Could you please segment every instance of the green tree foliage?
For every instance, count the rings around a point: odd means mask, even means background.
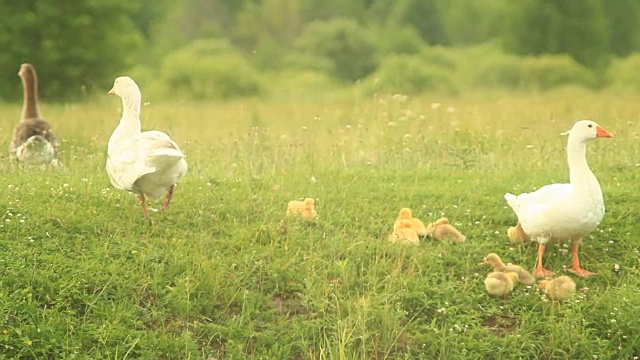
[[[412,94],[424,92],[430,92],[447,93],[452,94],[458,92],[451,74],[446,68],[427,64],[419,56],[401,55],[392,55],[385,58],[378,69],[368,78],[365,86],[367,91],[371,93],[378,92]]]
[[[415,54],[421,51],[425,45],[415,28],[408,26],[399,27],[391,25],[379,31],[377,35],[379,47],[383,54]]]
[[[371,0],[301,0],[301,7],[303,16],[308,20],[328,20],[337,17],[344,17],[354,19],[359,22],[362,22],[366,14],[367,9]]]
[[[640,0],[616,0],[614,1],[603,1],[604,9],[606,15],[609,20],[610,28],[610,44],[611,50],[615,55],[622,56],[629,55],[631,52],[636,51],[640,48]]]
[[[444,25],[448,39],[451,44],[461,45],[482,43],[501,36],[504,31],[504,21],[507,5],[504,0],[461,0],[453,1],[445,0],[440,2]]]
[[[328,21],[316,21],[307,26],[297,41],[296,46],[301,52],[323,58],[330,62],[335,76],[343,80],[354,81],[364,77],[376,69],[378,58],[377,48],[372,32],[362,27],[356,21],[338,18]]]
[[[604,12],[601,0],[568,1],[564,0],[523,0],[510,3],[509,21],[504,36],[505,46],[508,50],[520,55],[537,55],[546,53],[555,54],[566,53],[582,64],[597,69],[604,69],[608,63],[609,53],[609,23]]]
[[[611,58],[630,55],[640,50],[640,0],[272,0],[0,0],[0,78],[0,101],[19,98],[21,94],[17,70],[22,62],[33,63],[41,78],[41,92],[45,99],[72,99],[92,89],[108,87],[113,78],[126,70],[150,79],[161,79],[160,70],[176,59],[174,53],[183,51],[197,40],[225,39],[234,50],[223,62],[227,65],[243,61],[243,66],[268,72],[308,70],[315,74],[324,73],[343,81],[352,81],[363,78],[378,70],[381,62],[385,62],[384,74],[392,74],[389,67],[400,64],[417,67],[414,56],[423,56],[426,45],[465,48],[486,44],[529,59],[565,54],[602,77]],[[473,78],[459,72],[476,71],[478,66],[469,65],[455,68],[456,78]],[[545,61],[554,68],[567,62]],[[385,56],[412,55],[385,61]],[[506,75],[513,64],[504,62]],[[498,71],[500,61],[488,71]],[[215,65],[217,74],[224,67]]]
[[[449,40],[444,27],[443,20],[440,8],[436,0],[393,0],[387,3],[390,8],[390,14],[389,22],[401,25],[411,25],[419,32],[424,41],[432,45],[441,44],[448,44]]]
[[[129,16],[136,11],[137,2],[126,0],[94,1],[87,0],[32,0],[28,1],[3,1],[0,6],[0,69],[4,69],[0,74],[0,83],[10,85],[0,87],[0,97],[7,99],[15,99],[21,96],[19,77],[15,76],[21,63],[28,62],[34,65],[40,77],[40,88],[42,95],[48,99],[75,98],[84,91],[96,87],[103,89],[108,88],[115,77],[135,60],[141,40],[140,33],[134,26]]]
[[[233,37],[243,48],[253,50],[262,42],[266,41],[275,40],[279,45],[286,46],[291,45],[295,38],[300,32],[302,25],[301,11],[299,7],[299,0],[264,0],[260,3],[246,2],[244,7],[237,17],[235,29],[233,33]],[[264,40],[266,36],[270,40]]]

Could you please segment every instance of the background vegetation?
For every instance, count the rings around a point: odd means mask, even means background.
[[[633,70],[634,55],[640,48],[640,0],[587,0],[583,1],[537,0],[510,1],[504,0],[361,0],[337,1],[313,0],[62,0],[53,4],[45,0],[0,2],[0,77],[0,100],[14,100],[20,97],[20,84],[13,71],[23,62],[33,62],[43,78],[42,93],[49,100],[77,101],[96,92],[101,93],[117,75],[126,73],[134,76],[154,99],[172,96],[201,99],[272,95],[275,81],[301,91],[312,91],[318,84],[347,87],[357,82],[370,83],[363,90],[377,92],[455,92],[497,87],[524,90],[543,90],[568,84],[595,89],[611,86],[637,88]]]
[[[33,62],[40,76],[41,109],[61,139],[61,168],[20,167],[0,151],[0,321],[0,359],[637,359],[640,355],[635,312],[640,301],[639,183],[640,179],[639,28],[640,0],[452,0],[25,0],[0,2],[0,147],[7,147],[20,110],[21,84],[16,74],[21,62]],[[580,118],[592,118],[616,135],[589,143],[588,161],[602,184],[607,211],[601,226],[583,241],[581,261],[598,276],[577,279],[578,293],[564,304],[550,303],[536,288],[519,285],[505,300],[488,297],[481,282],[489,269],[479,264],[486,253],[497,252],[507,261],[534,268],[536,246],[508,243],[505,231],[516,219],[501,197],[506,192],[521,192],[568,179],[562,133]],[[113,189],[104,170],[106,143],[120,116],[120,101],[105,96],[115,77],[124,74],[133,76],[143,89],[142,128],[168,131],[186,152],[190,170],[178,187],[168,212],[150,212],[155,225],[145,223],[135,197]],[[462,244],[425,240],[417,247],[395,246],[385,241],[400,207],[409,207],[426,223],[446,215],[469,239]],[[315,222],[284,218],[288,200],[315,197],[319,216]],[[545,265],[560,274],[571,261],[567,243],[549,245]]]

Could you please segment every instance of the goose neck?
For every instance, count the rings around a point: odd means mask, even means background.
[[[570,183],[576,185],[584,185],[588,187],[593,177],[595,178],[588,165],[586,157],[586,141],[579,141],[570,137],[567,147],[567,155],[570,172]]]
[[[132,94],[126,94],[122,96],[123,115],[121,121],[134,121],[139,123],[140,111],[141,96],[139,94],[135,94],[131,93]]]
[[[30,72],[25,74],[21,77],[23,85],[23,102],[22,119],[28,119],[41,118],[38,105],[38,97],[37,78],[35,72]]]

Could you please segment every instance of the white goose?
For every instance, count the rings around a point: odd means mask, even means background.
[[[145,201],[145,196],[152,199],[159,199],[166,193],[165,199],[162,204],[162,210],[166,209],[170,202],[176,183],[187,171],[187,163],[183,154],[176,143],[164,132],[156,131],[149,131],[141,132],[140,110],[141,102],[141,93],[136,83],[129,77],[124,76],[116,78],[113,88],[109,91],[109,95],[117,95],[122,99],[123,111],[119,124],[114,131],[109,139],[106,166],[112,185],[117,188],[137,194],[145,219],[149,216]]]
[[[543,267],[542,259],[546,243],[550,240],[570,240],[572,244],[572,252],[573,258],[571,270],[582,277],[595,274],[581,268],[578,255],[578,248],[583,236],[587,235],[597,227],[602,219],[605,211],[602,193],[599,182],[588,166],[586,158],[586,146],[587,142],[598,137],[613,137],[613,135],[593,121],[587,120],[577,121],[568,133],[567,154],[570,173],[570,184],[551,184],[544,186],[532,193],[524,193],[517,196],[509,193],[504,196],[508,204],[514,211],[518,218],[518,224],[531,240],[539,243],[537,266],[534,273],[537,276],[549,276],[554,274]]]

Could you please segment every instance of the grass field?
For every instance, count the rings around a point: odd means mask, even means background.
[[[640,299],[640,196],[640,103],[637,96],[597,94],[568,89],[548,94],[474,94],[454,98],[393,96],[365,98],[353,94],[307,98],[235,101],[222,103],[152,103],[143,107],[143,128],[167,130],[184,149],[190,166],[167,212],[152,212],[153,226],[146,223],[134,196],[113,189],[104,170],[106,143],[119,118],[119,99],[105,97],[88,104],[40,106],[62,139],[62,168],[17,167],[4,152],[0,160],[0,194],[5,208],[0,231],[0,358],[13,359],[634,359],[640,356],[637,309]],[[504,233],[516,218],[503,199],[503,193],[529,191],[548,183],[567,181],[566,137],[558,135],[580,118],[593,118],[616,136],[589,143],[588,162],[602,185],[607,212],[598,230],[582,242],[582,266],[599,274],[588,279],[575,278],[579,289],[572,300],[560,305],[546,301],[541,291],[520,284],[506,300],[488,296],[482,281],[489,269],[479,263],[488,252],[497,252],[507,261],[534,268],[537,248],[532,244],[511,244]],[[386,240],[400,207],[409,207],[425,222],[446,215],[469,238],[462,244],[424,240],[416,247],[389,244]],[[317,221],[283,220],[288,200],[315,197]],[[19,116],[20,104],[0,105],[1,146],[8,146],[12,129]],[[567,244],[548,246],[545,266],[559,273],[572,261]]]

